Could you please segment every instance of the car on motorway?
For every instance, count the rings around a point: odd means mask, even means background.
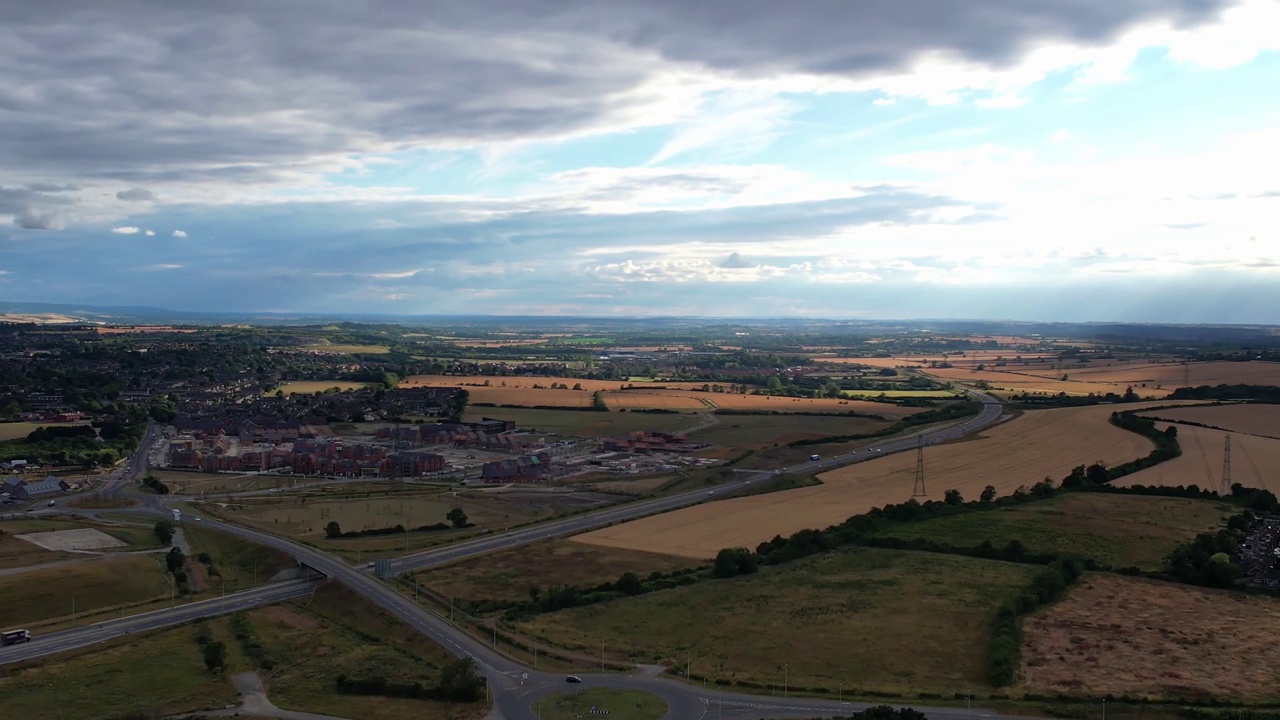
[[[710,490],[712,491],[708,491],[708,496],[713,496],[714,494],[714,490]]]
[[[565,678],[566,682],[571,683],[582,683],[582,679],[577,676],[570,675]]]

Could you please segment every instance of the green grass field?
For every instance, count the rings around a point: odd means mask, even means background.
[[[134,636],[66,654],[48,657],[36,663],[5,667],[5,672],[0,674],[0,703],[5,717],[29,720],[100,720],[105,717],[126,717],[128,713],[147,713],[138,717],[160,717],[201,709],[220,708],[237,700],[229,675],[216,676],[206,670],[196,640],[196,627],[189,625],[152,633]],[[228,637],[223,640],[231,652],[235,643]],[[222,617],[209,622],[226,623]]]
[[[209,553],[220,575],[220,580],[212,584],[211,591],[221,591],[223,583],[228,591],[246,589],[256,584],[262,584],[278,571],[297,566],[293,558],[260,545],[254,544],[227,534],[199,527],[197,523],[184,523],[183,531],[194,557],[203,552]],[[201,572],[201,564],[193,557],[190,563],[194,571]]]
[[[73,553],[49,551],[24,540],[7,535],[0,535],[0,569],[5,569],[30,566],[39,564],[83,557]]]
[[[518,629],[577,651],[599,653],[603,644],[607,657],[649,663],[668,661],[683,664],[691,654],[694,675],[756,683],[766,687],[782,683],[784,662],[792,688],[860,689],[902,693],[929,691],[949,693],[987,687],[985,669],[989,621],[999,603],[1027,585],[1036,567],[936,554],[854,548],[765,569],[752,576],[716,581],[539,616],[518,624]]]
[[[230,615],[117,640],[18,666],[7,666],[0,676],[0,703],[5,716],[27,720],[101,720],[105,717],[162,717],[203,709],[219,709],[239,701],[230,679],[233,673],[255,669],[232,634]],[[282,708],[373,720],[413,717],[428,720],[470,720],[484,714],[480,705],[452,705],[425,701],[337,695],[333,679],[342,672],[354,677],[377,674],[396,679],[418,678],[434,683],[436,668],[451,658],[440,648],[341,587],[327,587],[311,598],[247,611],[244,617],[277,664],[271,671],[259,670],[272,701]],[[196,639],[201,627],[226,646],[227,664],[221,676],[206,671]]]
[[[0,423],[0,441],[4,441],[24,438],[39,427],[54,426],[59,427],[79,425],[88,425],[88,420],[83,422],[61,423],[29,422],[8,422]]]
[[[283,708],[367,720],[394,720],[410,717],[432,720],[464,720],[484,715],[479,705],[453,705],[430,701],[336,694],[334,687],[335,676],[344,673],[351,677],[378,675],[397,681],[421,681],[424,685],[436,682],[438,668],[453,659],[440,647],[341,586],[329,586],[317,592],[314,598],[249,611],[246,618],[277,664],[265,677],[272,702]]]
[[[850,398],[873,398],[881,396],[892,398],[918,397],[923,398],[954,398],[959,394],[948,390],[908,390],[874,390],[860,391],[852,390],[844,392],[844,396]]]
[[[1114,568],[1133,566],[1146,570],[1158,569],[1163,559],[1178,545],[1191,540],[1196,534],[1217,530],[1234,510],[1225,504],[1191,499],[1114,495],[1099,493],[1069,493],[1045,500],[992,510],[899,525],[878,533],[885,537],[924,538],[955,545],[972,546],[987,540],[998,546],[1017,539],[1032,552],[1074,553]]]
[[[122,555],[0,577],[0,607],[4,608],[4,623],[8,626],[33,626],[42,622],[66,617],[95,610],[144,601],[168,594],[169,587],[159,555]]]
[[[285,395],[300,394],[310,395],[318,392],[322,393],[336,386],[342,392],[368,387],[375,384],[367,382],[353,382],[337,380],[323,380],[319,381],[292,381],[284,383],[277,388],[271,390],[265,395],[274,395],[281,390]]]
[[[632,690],[618,690],[607,688],[595,688],[577,692],[556,693],[540,699],[535,707],[541,720],[572,720],[591,716],[593,710],[600,715],[606,713],[610,720],[660,720],[666,716],[667,706],[662,699],[644,692]]]
[[[615,581],[624,573],[629,571],[643,577],[654,571],[668,572],[698,565],[695,561],[674,556],[589,545],[559,539],[495,553],[419,573],[415,576],[422,585],[444,595],[467,600],[528,600],[528,588],[537,585],[545,588],[554,585],[592,586],[607,581]]]
[[[866,418],[794,415],[778,416],[754,415],[721,415],[717,424],[689,435],[689,440],[742,450],[763,448],[776,444],[782,445],[794,440],[876,432],[892,423]]]
[[[341,354],[386,354],[390,352],[389,346],[381,345],[332,344],[317,344],[304,347],[303,349],[317,352]]]
[[[464,415],[464,421],[475,422],[484,417],[513,420],[520,429],[536,428],[540,432],[597,437],[621,436],[636,430],[669,431],[679,432],[703,422],[701,417],[691,414],[573,411],[484,407],[468,407]]]

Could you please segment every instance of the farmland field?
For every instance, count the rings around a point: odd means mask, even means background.
[[[159,555],[123,555],[89,562],[58,566],[0,578],[0,606],[5,608],[5,623],[10,626],[36,625],[40,622],[72,615],[74,599],[76,613],[143,601],[168,594],[169,588]]]
[[[776,443],[782,444],[795,440],[868,433],[877,431],[889,426],[889,422],[857,417],[833,417],[798,415],[785,417],[764,415],[726,415],[718,417],[718,423],[688,435],[690,440],[739,449],[762,448]]]
[[[1182,698],[1214,696],[1235,701],[1274,701],[1280,693],[1280,645],[1273,640],[1280,631],[1280,603],[1276,599],[1108,574],[1090,573],[1069,591],[1066,598],[1023,619],[1022,686],[1029,691],[1045,693],[1077,693],[1092,697],[1112,695]]]
[[[1175,408],[1152,411],[1146,415],[1170,420],[1196,422],[1234,432],[1280,438],[1280,404],[1230,404],[1226,405]]]
[[[1136,566],[1143,570],[1158,570],[1164,558],[1180,544],[1190,541],[1199,533],[1217,531],[1234,511],[1229,505],[1201,500],[1078,492],[1034,502],[895,526],[877,533],[883,537],[924,538],[951,545],[972,546],[988,540],[998,547],[1017,539],[1032,553],[1072,553],[1113,568]]]
[[[606,404],[613,409],[640,409],[647,408],[700,411],[718,408],[785,412],[823,412],[840,413],[852,411],[896,417],[912,414],[924,410],[854,399],[801,398],[701,391],[702,383],[659,382],[660,387],[646,387],[649,383],[640,383],[569,378],[526,376],[487,377],[483,376],[441,376],[415,375],[405,379],[401,387],[428,386],[462,387],[469,392],[471,402],[522,406],[591,407],[594,391],[603,391]],[[581,385],[582,390],[550,389],[552,383],[570,386]],[[629,385],[638,387],[628,390],[621,389]]]
[[[628,522],[574,537],[577,541],[709,559],[724,547],[752,547],[779,534],[786,536],[802,529],[827,527],[878,506],[905,501],[911,496],[916,468],[915,453],[901,453],[840,468],[819,476],[824,484],[765,495],[728,499]],[[1076,466],[1102,460],[1111,466],[1149,454],[1154,445],[1141,436],[1110,425],[1111,405],[1035,411],[989,429],[969,441],[933,446],[926,450],[927,486],[939,500],[946,489],[958,489],[966,498],[976,498],[987,484],[994,485],[1002,496],[1023,485],[1030,486],[1048,476],[1060,481]],[[1137,404],[1126,407],[1136,410],[1145,406]],[[873,441],[863,447],[876,447]]]
[[[1140,484],[1173,486],[1194,484],[1206,489],[1218,490],[1222,477],[1226,432],[1187,425],[1177,425],[1178,440],[1183,454],[1177,458],[1116,480],[1117,484],[1128,486]],[[1232,469],[1231,482],[1250,487],[1260,487],[1275,492],[1280,491],[1276,470],[1280,467],[1280,439],[1230,433],[1232,440]],[[1164,428],[1165,424],[1157,422],[1157,427]],[[1170,412],[1161,409],[1158,414]]]
[[[349,391],[372,386],[377,383],[363,382],[354,382],[335,380],[321,380],[319,381],[292,381],[284,383],[278,388],[268,391],[266,395],[273,395],[278,391],[282,391],[285,395],[322,393],[336,386],[341,391]]]
[[[8,422],[0,423],[0,441],[23,439],[32,432],[41,427],[68,427],[88,424],[88,420],[83,422],[59,423],[35,422]]]
[[[699,565],[687,558],[621,549],[596,547],[559,539],[495,553],[418,573],[416,577],[422,585],[447,596],[469,600],[528,600],[527,588],[534,585],[546,587],[563,584],[589,586],[615,581],[625,572],[634,572],[642,578],[654,571],[668,572]]]
[[[756,575],[714,581],[542,615],[517,623],[517,627],[563,647],[598,653],[603,643],[608,658],[626,657],[639,663],[683,662],[691,655],[694,675],[755,682],[767,687],[783,684],[782,662],[787,660],[790,687],[856,688],[906,692],[930,690],[952,693],[985,686],[985,662],[989,620],[998,604],[1027,583],[1035,567],[937,554],[852,548],[779,566],[765,566]]]
[[[202,493],[218,493],[275,488],[278,483],[287,483],[293,479],[276,476],[254,475],[243,475],[170,470],[151,470],[149,474],[164,482],[174,494],[200,495]]]
[[[690,414],[676,414],[593,412],[511,408],[468,407],[462,419],[467,422],[475,422],[485,417],[516,421],[519,429],[535,429],[539,432],[598,437],[620,436],[636,430],[682,431],[701,422],[703,418]]]
[[[446,515],[452,508],[462,508],[476,527],[503,528],[550,514],[545,507],[518,504],[497,499],[440,492],[420,493],[406,493],[389,495],[372,493],[364,497],[354,494],[344,497],[331,498],[312,496],[306,498],[288,495],[250,501],[246,498],[218,512],[250,526],[293,537],[321,538],[328,523],[337,522],[343,531],[356,531],[404,525],[407,529],[446,521]],[[455,531],[430,533],[434,536],[447,537]],[[394,538],[392,542],[403,543],[404,538]],[[343,538],[338,544],[352,542]]]

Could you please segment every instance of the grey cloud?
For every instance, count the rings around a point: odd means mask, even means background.
[[[1006,64],[1038,41],[1054,37],[1097,42],[1153,16],[1190,24],[1212,16],[1226,0],[1046,0],[1039,2],[920,0],[875,4],[824,0],[795,5],[762,0],[734,3],[692,3],[676,0],[621,4],[604,0],[491,0],[414,3],[361,1],[321,4],[300,0],[190,4],[135,0],[109,4],[72,0],[55,4],[20,2],[0,4],[0,153],[11,171],[144,182],[226,173],[237,181],[262,182],[264,163],[308,163],[314,156],[400,146],[557,136],[574,131],[616,125],[662,96],[640,89],[663,63],[680,63],[754,78],[795,71],[849,78],[903,67],[922,51],[943,50],[993,65]]]
[[[719,267],[729,269],[740,269],[756,267],[757,264],[745,258],[738,252],[732,252],[729,256],[719,263]]]
[[[14,216],[14,224],[23,229],[40,230],[60,230],[65,227],[66,219],[61,213],[53,212],[40,212],[30,209],[26,209]]]
[[[135,201],[151,201],[155,200],[155,194],[146,188],[136,187],[128,190],[120,191],[115,194],[118,200],[134,202]]]
[[[27,185],[27,189],[35,192],[50,193],[78,191],[80,188],[78,186],[71,184],[34,183]]]
[[[34,230],[59,230],[65,227],[67,220],[65,209],[75,204],[76,198],[63,194],[74,187],[43,184],[33,184],[23,188],[0,187],[0,215],[8,214],[13,216],[13,224],[20,228]]]

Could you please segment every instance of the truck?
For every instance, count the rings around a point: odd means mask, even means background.
[[[32,638],[30,631],[25,629],[20,629],[0,633],[0,645],[6,646],[29,642]]]
[[[816,454],[814,454],[810,456],[810,461],[819,461],[820,459],[820,455]]]

